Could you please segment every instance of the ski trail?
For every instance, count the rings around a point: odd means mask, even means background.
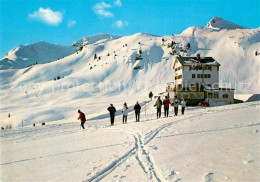
[[[135,147],[133,148],[122,156],[116,160],[114,161],[109,165],[102,170],[96,173],[94,176],[87,180],[83,180],[83,182],[99,181],[101,180],[113,171],[123,163],[130,157],[135,153],[136,148]]]
[[[164,177],[160,174],[160,170],[158,170],[153,160],[145,146],[149,143],[164,129],[171,126],[176,123],[194,118],[201,116],[202,113],[207,114],[211,114],[208,110],[198,114],[192,113],[190,117],[184,118],[163,124],[152,131],[149,132],[144,135],[146,140],[143,140],[142,135],[137,132],[132,131],[128,129],[114,128],[105,128],[107,129],[123,131],[132,134],[135,139],[135,146],[130,150],[106,167],[87,180],[83,180],[84,182],[99,181],[106,177],[122,164],[129,158],[135,155],[137,155],[135,157],[138,162],[140,166],[149,178],[153,181],[165,181]],[[240,107],[235,107],[228,110],[236,110],[241,109]],[[219,110],[215,112],[223,112],[227,110],[225,110]]]
[[[148,138],[144,141],[139,133],[132,131],[128,129],[112,128],[107,128],[109,129],[127,132],[133,135],[135,139],[135,146],[129,151],[122,156],[120,157],[102,170],[97,173],[89,179],[88,180],[84,180],[84,182],[99,181],[101,180],[112,172],[129,158],[135,154],[136,154],[136,158],[139,164],[143,170],[149,177],[151,180],[156,181],[164,181],[164,179],[155,165],[155,164],[150,155],[145,148],[145,144],[146,145],[155,138],[158,133],[165,128],[170,126],[175,123],[181,121],[195,117],[197,116],[193,116],[193,117],[184,118],[173,122],[164,124],[159,127],[152,132],[150,134]]]
[[[160,182],[165,181],[160,172],[156,166],[155,163],[150,155],[149,151],[146,149],[145,144],[143,141],[142,137],[138,132],[137,135],[134,137],[139,137],[137,138],[138,142],[138,149],[137,155],[140,157],[138,158],[142,158],[142,164],[148,168],[148,173],[152,181],[158,181]]]

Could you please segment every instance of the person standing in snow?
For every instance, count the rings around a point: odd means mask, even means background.
[[[127,123],[127,122],[128,108],[126,103],[124,103],[122,111],[123,117],[123,124]]]
[[[114,106],[112,105],[114,104],[110,104],[110,105],[111,106],[106,109],[108,110],[110,114],[111,126],[115,125],[114,124],[115,114],[116,110]]]
[[[163,99],[164,111],[164,116],[167,117],[168,117],[169,111],[169,106],[170,102],[167,96],[166,95],[164,101]]]
[[[185,100],[184,99],[183,97],[181,102],[182,110],[182,115],[183,115],[185,110],[186,104]]]
[[[157,110],[157,119],[161,117],[161,112],[162,100],[160,98],[160,96],[159,96],[154,106],[156,106]]]
[[[174,101],[172,104],[174,107],[174,111],[175,115],[173,116],[177,116],[178,113],[179,101],[176,95]]]
[[[136,119],[136,122],[139,122],[140,117],[140,113],[141,107],[138,102],[139,101],[137,101],[134,107]]]
[[[85,114],[79,110],[78,111],[79,115],[78,120],[80,119],[81,123],[81,127],[84,129],[86,128],[84,128],[84,124],[86,121]]]

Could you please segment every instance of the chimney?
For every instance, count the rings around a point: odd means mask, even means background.
[[[200,61],[200,55],[199,52],[196,56],[197,60]]]

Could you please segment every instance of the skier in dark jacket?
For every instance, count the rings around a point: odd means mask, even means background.
[[[136,119],[136,122],[139,122],[140,117],[140,113],[141,107],[138,102],[139,101],[137,101],[134,107]]]
[[[163,101],[164,109],[164,113],[165,117],[168,117],[169,112],[169,108],[170,102],[167,96],[165,96],[165,99]]]
[[[84,129],[84,124],[86,121],[85,114],[79,110],[78,111],[79,115],[78,120],[79,118],[81,122],[81,126],[84,130],[85,128]]]
[[[158,107],[157,108],[157,119],[161,117],[161,112],[162,100],[160,98],[160,96],[159,96],[157,101],[156,102],[154,106]]]
[[[115,125],[114,124],[115,114],[116,110],[114,106],[112,105],[114,104],[110,104],[110,105],[111,106],[106,109],[110,112],[111,126]]]

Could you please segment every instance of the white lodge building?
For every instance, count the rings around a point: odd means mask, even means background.
[[[229,104],[234,102],[234,89],[224,88],[219,88],[219,70],[220,64],[215,60],[211,57],[203,57],[202,59],[198,53],[197,57],[176,57],[173,68],[175,71],[175,80],[173,84],[173,82],[168,84],[167,91],[172,99],[176,94],[179,99],[184,98],[193,102],[193,104],[198,104],[195,102],[205,101],[205,99],[209,101],[209,103],[217,103],[222,102]]]

